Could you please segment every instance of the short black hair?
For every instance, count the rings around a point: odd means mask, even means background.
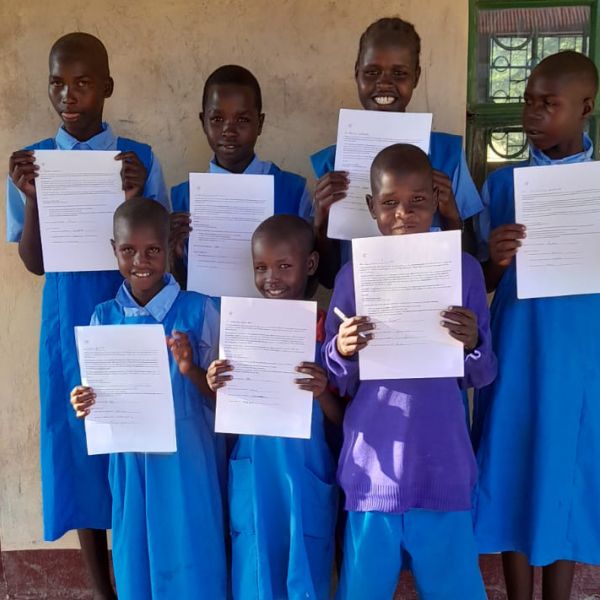
[[[113,234],[116,238],[116,234],[119,222],[124,222],[128,224],[130,228],[134,228],[142,226],[148,226],[154,229],[157,234],[163,239],[168,240],[170,227],[169,220],[169,214],[166,208],[157,201],[142,197],[137,197],[125,201],[117,207],[113,217]]]
[[[100,39],[90,34],[83,32],[73,32],[63,36],[56,41],[51,48],[49,55],[49,64],[59,55],[77,58],[87,59],[94,63],[101,71],[103,76],[109,77],[110,73],[108,55],[106,48]]]
[[[295,240],[301,241],[303,247],[308,254],[315,250],[316,242],[314,231],[312,226],[306,221],[298,216],[289,214],[278,214],[268,218],[259,225],[253,234],[252,241],[254,244],[255,239],[262,236],[266,237],[271,241],[275,242]]]
[[[207,79],[204,86],[202,100],[202,110],[204,110],[207,99],[209,89],[213,86],[218,85],[237,85],[250,88],[253,92],[255,99],[255,104],[259,115],[262,111],[262,96],[259,83],[255,76],[247,69],[238,65],[225,65],[216,69]]]
[[[374,195],[379,188],[379,184],[382,174],[386,172],[392,171],[397,174],[403,175],[420,172],[426,172],[433,179],[433,169],[429,158],[425,152],[416,146],[409,144],[394,144],[384,149],[377,154],[371,166],[370,173],[371,190]]]
[[[598,92],[599,79],[597,67],[591,59],[584,54],[570,50],[556,53],[545,58],[535,67],[532,74],[540,74],[559,79],[564,78],[569,80],[574,79],[589,86],[589,92],[594,98]]]
[[[290,240],[295,240],[299,242],[308,255],[316,250],[316,239],[313,227],[308,222],[296,215],[284,214],[279,214],[270,217],[261,223],[254,232],[252,238],[252,248],[257,238],[263,237],[267,238],[270,243],[275,243],[290,242]],[[307,299],[312,297],[316,291],[318,286],[318,277],[316,271],[314,275],[309,276],[306,284],[305,297]]]
[[[376,45],[381,44],[391,44],[410,48],[414,52],[416,63],[416,68],[420,67],[421,40],[413,24],[398,17],[386,17],[378,20],[369,25],[360,38],[358,52],[355,67],[357,69],[366,47],[370,44]]]

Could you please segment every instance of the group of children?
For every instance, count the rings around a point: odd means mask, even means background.
[[[116,210],[112,243],[119,271],[95,273],[45,273],[40,348],[41,437],[44,535],[49,541],[77,528],[97,600],[113,599],[105,531],[113,528],[113,562],[117,592],[120,600],[330,598],[337,528],[342,534],[338,599],[392,598],[402,568],[411,569],[421,599],[474,600],[487,597],[477,561],[480,552],[502,552],[509,599],[531,599],[534,566],[544,566],[543,598],[568,599],[576,560],[600,565],[600,443],[597,401],[600,385],[600,298],[596,295],[526,300],[516,299],[514,258],[527,231],[515,222],[512,166],[492,173],[480,196],[469,174],[460,136],[432,133],[429,157],[413,146],[400,144],[385,149],[373,161],[368,208],[382,236],[461,228],[473,216],[483,265],[466,252],[462,259],[462,303],[441,312],[441,324],[464,345],[464,378],[361,381],[357,355],[378,333],[368,315],[356,315],[350,244],[326,238],[329,208],[345,198],[349,174],[334,171],[335,146],[317,152],[311,159],[318,180],[313,199],[303,178],[257,158],[254,148],[265,122],[257,79],[243,67],[223,66],[205,81],[200,120],[213,154],[208,171],[274,175],[276,214],[259,226],[252,239],[255,284],[262,297],[274,299],[311,299],[318,282],[334,288],[329,313],[319,313],[314,362],[298,364],[296,384],[314,395],[310,440],[245,435],[229,441],[214,433],[214,393],[235,376],[235,365],[218,358],[219,300],[184,290],[187,240],[191,227],[187,181],[171,189],[171,214],[159,163],[148,145],[115,136],[102,118],[103,104],[113,91],[105,47],[92,35],[74,32],[57,40],[50,53],[49,97],[62,122],[58,134],[11,155],[7,188],[7,238],[19,243],[19,254],[30,272],[44,274],[36,200],[36,149],[118,150],[126,201]],[[95,391],[80,384],[73,327],[91,324],[162,323],[167,337],[176,419],[177,453],[166,455],[132,453],[87,457],[82,419],[94,411]],[[598,89],[595,64],[581,54],[566,51],[543,60],[533,71],[526,88],[523,124],[531,145],[531,165],[591,161],[593,146],[584,131]],[[365,110],[405,111],[420,77],[420,40],[413,26],[397,17],[370,24],[360,40],[355,72],[359,98]],[[463,390],[477,388],[472,437],[465,421]],[[495,291],[490,318],[485,290]],[[343,427],[342,443],[335,443],[338,426]],[[350,316],[340,321],[333,307]]]

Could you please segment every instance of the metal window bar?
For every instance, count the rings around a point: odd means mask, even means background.
[[[471,169],[476,183],[481,184],[489,172],[500,166],[527,159],[529,155],[527,141],[520,124],[524,89],[531,70],[543,58],[560,50],[573,49],[594,57],[597,51],[596,36],[598,29],[598,9],[596,0],[491,0],[471,0],[469,59],[469,107],[467,123],[467,152]],[[595,137],[598,119],[594,115],[589,132]]]

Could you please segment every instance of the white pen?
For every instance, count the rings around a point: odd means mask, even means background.
[[[347,322],[348,318],[336,305],[333,309],[334,314],[341,320]],[[359,332],[359,336],[367,340],[369,339],[365,333],[361,332]]]

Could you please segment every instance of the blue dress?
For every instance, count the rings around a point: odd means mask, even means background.
[[[240,435],[230,458],[229,487],[229,498],[232,545],[232,577],[233,595],[236,600],[328,599],[330,595],[337,500],[337,489],[335,485],[335,464],[325,438],[324,417],[318,402],[313,401],[311,436],[310,440]],[[317,348],[317,356],[320,361],[320,342]]]
[[[76,272],[46,273],[43,292],[39,360],[39,374],[41,413],[40,425],[44,539],[48,541],[56,540],[69,530],[83,528],[110,529],[111,497],[108,482],[108,458],[104,456],[88,456],[83,423],[76,418],[69,401],[70,390],[80,382],[79,370],[74,335],[74,326],[88,324],[95,307],[98,303],[114,297],[123,280],[118,271]],[[79,149],[135,151],[149,173],[144,194],[166,204],[167,200],[159,164],[148,145],[124,138],[116,138],[106,123],[103,132],[83,143],[78,142],[61,128],[56,137],[33,144],[26,149]],[[18,241],[23,227],[24,203],[16,187],[9,180],[7,203],[7,227],[9,241]]]
[[[478,392],[475,403],[474,434],[480,477],[475,496],[475,531],[481,553],[518,551],[527,555],[530,564],[542,566],[563,559],[600,565],[600,294],[521,300],[516,299],[516,271],[514,261],[501,278],[491,308],[492,338],[499,365],[499,375],[494,383]],[[514,223],[513,166],[493,172],[484,189],[484,199],[488,204],[486,233],[502,224]],[[586,152],[559,162],[580,162],[592,158],[591,142],[586,140]],[[534,149],[532,164],[553,164],[550,160]]]
[[[179,600],[188,599],[225,600],[227,593],[227,583],[223,515],[214,438],[214,413],[209,400],[204,398],[189,379],[180,374],[177,364],[169,352],[169,359],[175,409],[177,452],[169,454],[122,453],[110,455],[109,479],[113,497],[112,519],[113,539],[113,560],[117,592],[120,600]],[[207,369],[214,352],[218,332],[206,332],[205,314],[211,302],[207,297],[193,292],[181,292],[173,277],[168,276],[168,284],[144,307],[140,307],[132,297],[126,284],[122,285],[115,299],[98,305],[91,324],[149,324],[162,323],[168,336],[174,330],[187,332],[194,352],[194,362]]]
[[[274,214],[291,214],[299,216],[307,220],[311,220],[313,215],[312,200],[304,178],[294,173],[282,170],[276,164],[266,161],[261,161],[255,156],[244,172],[244,174],[269,174],[274,176]],[[185,181],[171,188],[171,200],[174,212],[189,212],[189,181]],[[228,173],[230,172],[217,165],[213,158],[209,165],[209,173]]]

